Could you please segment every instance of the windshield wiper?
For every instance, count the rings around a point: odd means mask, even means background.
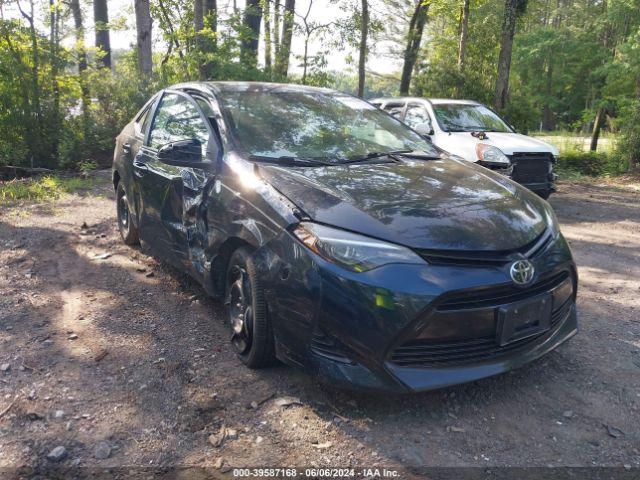
[[[388,157],[395,161],[399,161],[395,156],[407,156],[424,159],[435,159],[440,157],[431,156],[412,149],[404,149],[406,150],[384,151],[386,152],[378,151],[370,152],[362,156],[352,157],[340,162],[340,164],[349,164],[365,162],[383,157]]]
[[[316,159],[309,159],[290,156],[284,156],[274,157],[255,155],[250,155],[248,158],[249,161],[263,163],[270,163],[281,166],[322,166],[335,165],[332,163]]]
[[[447,130],[445,131],[450,132],[464,132],[466,128],[462,125],[460,125],[456,123],[450,122],[446,122]]]

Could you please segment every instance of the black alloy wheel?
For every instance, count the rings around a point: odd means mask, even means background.
[[[275,359],[273,334],[268,318],[264,292],[259,280],[255,266],[249,248],[241,247],[233,253],[229,262],[226,278],[226,300],[228,321],[231,328],[231,343],[234,350],[244,364],[251,368],[260,368],[273,364]]]
[[[138,231],[131,218],[131,214],[127,197],[123,184],[121,182],[117,184],[116,195],[117,217],[119,230],[124,243],[128,245],[134,245],[139,243],[139,238]]]

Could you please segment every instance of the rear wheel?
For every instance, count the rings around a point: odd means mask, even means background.
[[[119,182],[117,186],[116,193],[117,217],[119,230],[124,243],[128,245],[133,245],[139,243],[139,239],[138,230],[131,220],[131,213],[129,207],[128,199],[122,182]]]
[[[226,294],[227,314],[232,336],[231,343],[236,353],[245,365],[251,368],[260,368],[273,364],[275,360],[273,333],[268,318],[264,292],[248,248],[242,247],[233,253],[229,262],[226,278]]]

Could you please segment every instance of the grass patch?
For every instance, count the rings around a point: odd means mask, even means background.
[[[590,147],[591,137],[580,133],[565,131],[557,131],[553,132],[535,132],[530,135],[553,145],[560,150],[561,155],[570,152],[583,151],[588,152]],[[616,135],[608,132],[603,132],[600,137],[597,152],[612,153],[616,148],[618,139]]]
[[[600,176],[613,176],[625,173],[628,169],[627,163],[615,150],[610,152],[597,152],[569,150],[564,152],[559,156],[556,170],[561,177],[575,179],[585,176],[599,177]]]
[[[16,179],[4,182],[0,182],[0,204],[6,205],[22,201],[49,202],[54,201],[64,194],[90,189],[94,184],[93,180],[89,178],[71,177],[62,177],[53,175],[26,179]]]

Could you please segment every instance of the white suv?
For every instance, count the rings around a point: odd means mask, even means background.
[[[433,99],[402,97],[400,98],[381,98],[370,100],[371,103],[404,122],[419,133],[430,138],[436,146],[450,153],[497,171],[522,184],[545,199],[555,190],[554,182],[558,176],[552,171],[558,152],[556,147],[531,137],[519,134],[496,113],[484,105],[477,102],[465,100]]]

